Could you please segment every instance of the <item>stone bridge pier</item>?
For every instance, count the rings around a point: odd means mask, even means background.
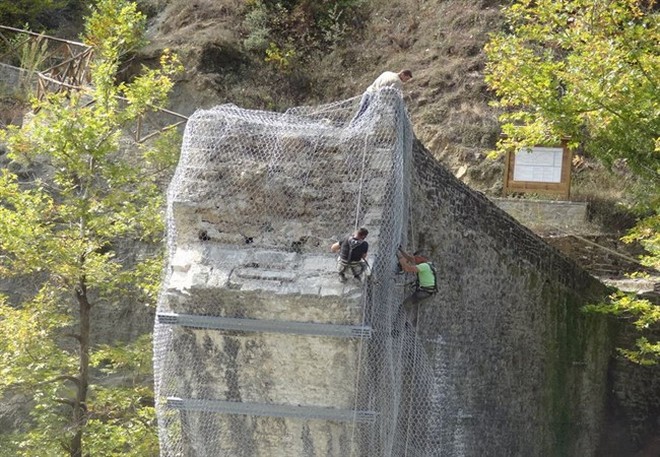
[[[168,267],[156,315],[154,357],[161,455],[169,457],[264,457],[589,456],[595,453],[603,411],[610,335],[603,319],[581,313],[581,305],[600,299],[606,289],[478,193],[457,182],[415,139],[400,93],[386,88],[377,94],[362,117],[353,118],[358,99],[276,113],[250,111],[227,105],[195,113],[187,123],[180,162],[168,193]],[[396,317],[413,277],[398,272],[396,252],[399,245],[410,251],[420,248],[433,258],[440,275],[439,292],[420,306],[417,328]],[[361,281],[339,282],[329,245],[361,226],[369,228],[369,269]]]

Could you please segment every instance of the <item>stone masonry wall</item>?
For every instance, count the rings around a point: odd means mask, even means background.
[[[404,231],[403,212],[403,132],[410,130],[399,94],[383,92],[370,128],[337,129],[327,118],[316,124],[307,117],[248,112],[229,106],[194,114],[187,126],[181,159],[168,194],[170,251],[168,272],[158,309],[155,332],[156,385],[162,455],[196,457],[304,457],[370,455],[366,442],[377,427],[359,420],[363,410],[374,410],[371,392],[364,387],[367,344],[360,338],[307,333],[325,324],[337,332],[365,326],[366,283],[353,280],[341,284],[336,273],[336,256],[328,251],[336,236],[348,234],[351,222],[369,226],[369,253],[373,272],[386,270],[393,276],[394,253]],[[208,322],[234,323],[235,328],[203,328]],[[376,420],[388,422],[387,406],[375,411]],[[401,296],[402,291],[383,290],[387,296],[381,303]],[[197,319],[197,324],[173,324],[166,319]],[[384,405],[400,397],[394,392],[378,400]],[[377,260],[381,255],[390,259],[387,269]]]
[[[235,319],[236,329],[206,329],[204,320],[192,325],[173,325],[157,320],[155,335],[156,384],[162,456],[317,457],[375,457],[594,456],[602,425],[610,342],[606,319],[581,313],[580,306],[604,297],[606,288],[480,194],[467,188],[436,162],[418,141],[410,154],[408,123],[397,95],[382,102],[376,121],[363,137],[355,130],[333,127],[329,119],[319,121],[314,130],[295,119],[228,108],[220,119],[211,111],[197,114],[188,127],[182,160],[169,195],[171,251],[167,282],[158,307],[159,316],[194,316],[209,320]],[[417,328],[400,322],[396,315],[405,290],[406,275],[396,275],[396,247],[401,244],[410,250],[420,248],[432,258],[439,271],[439,293],[420,305]],[[334,256],[326,251],[338,226],[343,233],[352,219],[370,229],[372,272],[366,283],[339,284],[334,271]],[[370,340],[331,338],[295,333],[308,323],[343,327],[370,325]],[[279,331],[256,332],[249,327],[261,323],[278,326]],[[374,413],[372,423],[354,420],[361,413]],[[325,413],[352,415],[348,418],[319,419]],[[282,134],[263,128],[281,123]],[[278,155],[263,162],[264,151]]]
[[[410,236],[435,261],[439,271],[440,293],[420,306],[419,334],[434,365],[436,378],[444,387],[440,404],[450,399],[460,406],[454,411],[443,411],[442,428],[438,429],[443,456],[594,456],[601,429],[605,401],[606,375],[610,348],[606,319],[583,314],[579,307],[605,296],[605,287],[576,266],[480,194],[467,188],[430,157],[419,142],[414,145],[413,214]]]
[[[581,202],[540,200],[492,198],[492,201],[522,224],[534,230],[581,232],[587,223],[587,202]]]

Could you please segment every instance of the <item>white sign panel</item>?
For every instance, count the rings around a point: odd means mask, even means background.
[[[518,181],[556,183],[561,183],[563,148],[559,147],[533,147],[533,148],[519,151],[515,156],[513,180]]]

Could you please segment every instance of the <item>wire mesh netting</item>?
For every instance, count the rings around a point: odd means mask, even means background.
[[[426,456],[438,454],[440,397],[427,355],[399,310],[405,294],[406,277],[398,273],[397,247],[415,248],[409,233],[412,130],[400,92],[387,88],[373,95],[367,110],[356,118],[357,98],[322,106],[294,108],[285,113],[250,111],[229,104],[195,113],[187,123],[180,162],[168,192],[168,234],[169,264],[157,313],[154,356],[161,456]],[[369,229],[369,267],[362,279],[340,283],[329,246],[362,225]]]

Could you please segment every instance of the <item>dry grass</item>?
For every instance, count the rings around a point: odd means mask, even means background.
[[[404,2],[385,0],[368,1],[368,19],[353,30],[344,46],[329,49],[328,53],[303,60],[287,73],[279,72],[263,63],[263,57],[247,52],[242,45],[245,35],[242,16],[246,2],[238,0],[142,0],[156,10],[163,10],[153,21],[152,36],[155,40],[154,48],[172,46],[183,56],[187,72],[173,96],[173,109],[188,114],[196,109],[223,103],[233,103],[247,108],[281,110],[297,105],[329,102],[359,95],[381,71],[411,68],[415,78],[405,86],[406,98],[417,136],[436,157],[471,186],[489,195],[499,195],[502,187],[503,162],[485,159],[487,152],[493,149],[499,133],[498,113],[487,104],[494,97],[486,88],[483,72],[486,59],[482,49],[490,33],[501,27],[500,1],[438,0],[411,0]],[[604,209],[629,200],[626,179],[609,175],[595,164],[576,173],[573,188],[573,198],[593,202],[595,207]]]
[[[409,108],[414,121],[416,134],[435,156],[455,172],[462,167],[479,168],[478,173],[467,174],[487,177],[487,181],[478,183],[470,178],[470,184],[485,192],[497,185],[499,165],[484,161],[485,153],[494,147],[499,130],[495,112],[488,105],[491,95],[487,91],[483,78],[485,58],[482,50],[489,33],[501,23],[497,2],[459,0],[439,1],[419,0],[407,3],[376,1],[374,7],[376,11],[368,28],[367,35],[379,37],[398,33],[406,35],[411,43],[406,49],[398,49],[401,39],[390,42],[379,39],[371,40],[364,51],[366,56],[381,56],[370,59],[380,64],[368,78],[383,69],[411,68],[416,76],[406,89],[410,93]],[[492,164],[494,172],[487,170]]]
[[[571,199],[575,201],[584,201],[589,202],[590,219],[601,226],[605,231],[622,232],[633,226],[637,218],[634,209],[635,202],[640,201],[639,196],[647,192],[646,185],[624,166],[619,165],[610,170],[600,163],[592,159],[584,159],[577,168],[573,168],[571,187]]]

